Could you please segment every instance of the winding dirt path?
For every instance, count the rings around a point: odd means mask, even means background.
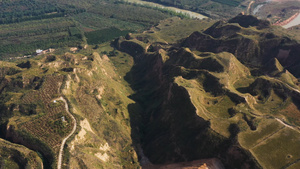
[[[65,107],[66,111],[70,117],[71,117],[73,122],[74,122],[74,125],[72,130],[69,135],[66,136],[62,141],[61,146],[59,152],[58,158],[57,169],[61,169],[62,163],[62,159],[64,146],[66,142],[70,137],[70,136],[74,134],[75,130],[76,130],[77,122],[73,115],[69,112],[69,108],[67,102],[63,97],[60,97],[54,100],[60,100],[64,102],[65,103]]]
[[[300,133],[300,132],[297,128],[292,126],[288,124],[284,121],[278,118],[275,118],[276,120],[285,126],[291,129],[296,131],[296,132]]]
[[[256,144],[250,148],[248,149],[251,150],[255,148],[263,143],[268,140],[273,136],[285,128],[285,126],[283,126],[274,132],[266,136],[260,141]]]

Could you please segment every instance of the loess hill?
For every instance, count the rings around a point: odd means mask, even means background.
[[[20,59],[13,62],[0,62],[0,111],[1,141],[0,152],[0,166],[7,166],[42,168],[56,168],[59,149],[61,142],[71,131],[75,124],[66,111],[64,102],[56,99],[60,97],[66,98],[69,109],[76,119],[77,128],[75,134],[68,140],[64,149],[63,168],[137,168],[141,166],[145,168],[156,168],[188,166],[198,167],[204,164],[217,168],[242,168],[291,169],[300,167],[300,129],[300,92],[299,86],[300,44],[265,21],[246,15],[239,15],[227,22],[221,21],[189,20],[177,18],[166,19],[143,33],[128,34],[115,40],[110,44],[102,44],[91,46],[73,53],[60,50],[29,59]]]
[[[135,124],[139,130],[135,132],[140,136],[140,142],[145,154],[153,164],[161,164],[209,158],[218,158],[226,168],[299,168],[300,153],[296,150],[300,147],[299,118],[299,95],[299,55],[300,43],[280,33],[268,21],[260,20],[252,16],[244,15],[239,15],[227,22],[220,21],[213,24],[203,23],[210,28],[205,29],[198,27],[188,36],[176,42],[171,40],[167,37],[159,36],[162,32],[170,32],[174,29],[188,29],[186,24],[174,26],[181,21],[170,20],[157,26],[142,34],[129,35],[114,42],[118,49],[134,56],[135,64],[127,77],[131,80],[132,87],[136,92],[132,97],[143,109],[139,124]]]
[[[10,154],[6,151],[0,151],[0,167],[9,168],[12,163],[17,169],[26,166],[33,168],[56,168],[60,146],[62,141],[71,131],[75,123],[67,112],[65,103],[57,98],[62,97],[67,100],[68,108],[76,119],[77,128],[75,134],[68,140],[63,152],[63,167],[68,166],[72,168],[135,168],[139,167],[137,156],[134,149],[130,133],[130,122],[127,106],[135,102],[128,98],[132,91],[122,77],[122,71],[127,72],[133,60],[126,54],[119,51],[117,57],[122,57],[116,64],[125,65],[117,69],[107,55],[98,53],[113,50],[108,44],[104,44],[97,50],[88,49],[81,51],[83,53],[54,53],[38,56],[33,59],[19,60],[15,63],[1,61],[1,72],[1,137],[14,143],[23,145],[26,147],[2,146],[6,141],[0,140],[1,149],[15,152]]]

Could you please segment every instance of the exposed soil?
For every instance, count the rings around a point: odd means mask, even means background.
[[[172,164],[160,165],[152,165],[144,166],[141,168],[146,169],[224,169],[224,167],[218,159],[212,158],[214,159],[208,159],[198,160],[187,162],[176,163]]]
[[[101,160],[105,162],[107,162],[109,159],[109,157],[107,153],[102,153],[104,154],[100,153],[96,153],[95,156],[99,158]]]

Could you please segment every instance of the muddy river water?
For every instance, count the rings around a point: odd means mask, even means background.
[[[287,24],[281,27],[288,29],[286,28],[289,28],[300,24],[300,14],[298,14],[298,16],[290,22]]]
[[[134,3],[146,6],[156,7],[157,8],[166,9],[177,12],[177,13],[181,13],[189,16],[192,18],[196,18],[200,19],[207,18],[207,17],[198,13],[182,9],[178,9],[180,8],[166,6],[159,4],[151,2],[144,1],[138,0],[127,0],[127,2]]]

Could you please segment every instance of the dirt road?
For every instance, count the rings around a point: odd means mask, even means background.
[[[251,5],[256,1],[251,1],[248,6],[247,10],[247,14],[250,15],[250,11]]]
[[[65,107],[66,111],[70,117],[71,117],[74,124],[73,128],[69,135],[66,136],[62,141],[61,146],[59,152],[58,158],[57,169],[61,169],[62,163],[62,159],[64,146],[66,142],[70,137],[72,135],[73,135],[76,129],[77,124],[76,120],[73,115],[69,112],[69,107],[66,100],[62,97],[60,97],[54,100],[60,100],[64,102],[65,103]]]

